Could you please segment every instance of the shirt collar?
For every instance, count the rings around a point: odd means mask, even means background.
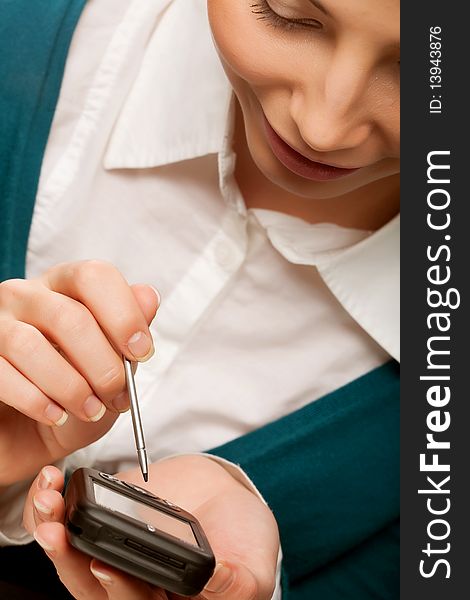
[[[396,360],[400,360],[400,339],[399,335],[400,309],[400,216],[398,215],[382,228],[364,240],[319,262],[317,267],[324,281],[351,316]]]
[[[377,231],[370,234],[366,231],[344,228],[329,224],[310,224],[302,220],[270,211],[255,209],[254,213],[274,246],[290,263],[315,266],[326,284],[347,311],[372,338],[396,360],[400,359],[399,334],[399,305],[400,301],[399,258],[399,216]]]
[[[149,168],[220,152],[223,148],[232,90],[221,65],[212,40],[205,1],[172,0],[158,20],[154,31],[147,45],[139,71],[111,134],[104,159],[104,166],[108,169],[131,168]]]
[[[316,265],[339,253],[369,236],[371,232],[364,230],[343,227],[330,223],[311,223],[296,217],[274,211],[262,209],[250,209],[266,232],[273,246],[291,263],[305,265]]]

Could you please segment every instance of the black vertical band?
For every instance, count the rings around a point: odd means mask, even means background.
[[[401,487],[402,509],[401,538],[401,598],[456,599],[467,595],[470,570],[468,563],[470,524],[469,463],[470,459],[470,367],[468,363],[470,330],[468,310],[470,243],[469,211],[470,197],[467,180],[470,174],[468,103],[465,92],[469,72],[467,43],[470,37],[462,10],[457,4],[431,1],[423,3],[402,3],[402,99],[401,103],[402,241],[402,290],[401,297],[402,319]]]

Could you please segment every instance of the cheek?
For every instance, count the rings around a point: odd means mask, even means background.
[[[253,2],[237,0],[208,0],[209,19],[215,44],[225,69],[236,91],[245,83],[255,88],[282,82],[286,74],[295,66],[289,64],[289,58],[285,53],[281,52],[269,27],[259,21],[251,11],[250,6]]]
[[[400,153],[400,88],[397,82],[390,79],[390,81],[380,81],[376,93],[371,93],[370,109],[370,113],[377,124],[379,132],[382,138],[388,154],[393,157],[399,157]]]
[[[393,108],[382,121],[385,134],[385,138],[389,141],[389,155],[399,159],[400,153],[400,108],[398,102],[396,107]]]

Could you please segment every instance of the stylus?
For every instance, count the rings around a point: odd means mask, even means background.
[[[128,390],[130,402],[130,408],[133,426],[137,454],[144,481],[148,482],[148,461],[145,444],[143,429],[138,402],[134,377],[132,369],[132,363],[125,357],[123,357],[125,370],[127,388]]]

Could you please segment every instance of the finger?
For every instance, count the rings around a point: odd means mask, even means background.
[[[51,269],[47,274],[47,280],[51,289],[79,301],[89,309],[107,336],[111,340],[118,351],[131,360],[143,362],[149,359],[152,355],[154,350],[151,336],[145,316],[129,285],[119,271],[108,263],[100,261],[83,261],[66,266],[62,265]],[[155,294],[155,307],[159,301]]]
[[[228,600],[268,600],[269,596],[265,595],[259,588],[257,580],[251,571],[245,565],[228,562],[219,562],[217,565],[213,575],[207,584],[200,596],[201,600],[217,600],[221,599]]]
[[[45,492],[52,492],[59,495],[63,488],[64,482],[63,473],[57,468],[53,466],[45,466],[40,472],[31,485],[27,497],[23,513],[23,523],[26,530],[32,535],[37,526],[36,519],[38,517],[34,503],[34,497]],[[57,496],[54,496],[52,509],[56,508],[58,516],[61,516],[61,509],[55,505]],[[38,497],[47,507],[47,499],[42,495]]]
[[[0,354],[16,369],[38,388],[44,395],[67,411],[72,413],[83,421],[99,421],[104,415],[106,408],[95,394],[85,378],[58,352],[54,348],[42,333],[32,324],[20,321],[6,320],[1,323],[4,334],[0,338]],[[44,410],[46,400],[43,397],[41,406]],[[47,414],[51,419],[56,416],[54,412],[53,416]]]
[[[105,590],[107,591],[109,600],[128,600],[131,598],[134,600],[165,600],[164,592],[152,587],[148,584],[131,576],[125,574],[105,564],[94,559],[90,565],[90,570]]]
[[[55,380],[59,389],[69,382],[72,398],[72,404],[66,407],[84,421],[82,405],[87,402],[85,409],[90,417],[104,416],[104,408],[95,398],[102,399],[108,408],[112,407],[113,400],[125,390],[125,379],[121,356],[115,349],[105,335],[90,310],[81,303],[62,294],[52,291],[43,285],[33,285],[26,282],[16,281],[10,283],[7,290],[10,296],[10,310],[20,324],[15,326],[18,332],[13,331],[10,337],[3,336],[7,345],[12,344],[15,352],[27,355],[23,362],[30,360],[31,344],[39,344],[38,334],[33,339],[31,329],[42,333],[45,341],[52,340],[60,350],[60,354],[49,344],[49,352],[43,343],[38,349],[44,354],[37,353],[32,355],[40,366],[40,372],[50,386]],[[54,361],[50,369],[44,370],[45,359]],[[58,355],[55,359],[51,352]]]
[[[34,509],[33,514],[36,527],[41,523],[52,522],[56,521],[63,524],[65,511],[65,505],[64,500],[60,492],[53,490],[41,490],[33,496],[33,501]]]
[[[133,284],[131,287],[133,293],[144,315],[146,321],[149,325],[154,319],[161,302],[161,297],[159,291],[155,288],[151,286],[143,284]],[[155,297],[157,298],[157,302],[155,302]]]
[[[62,582],[75,598],[89,598],[95,600],[108,600],[107,593],[90,571],[90,557],[72,547],[67,540],[64,526],[58,522],[40,524],[34,532],[34,536],[39,545],[43,548],[53,563]]]
[[[67,421],[68,415],[61,406],[54,402],[35,385],[6,360],[0,356],[0,379],[1,383],[0,394],[0,402],[12,407],[34,420],[50,426],[55,425],[60,427]]]

